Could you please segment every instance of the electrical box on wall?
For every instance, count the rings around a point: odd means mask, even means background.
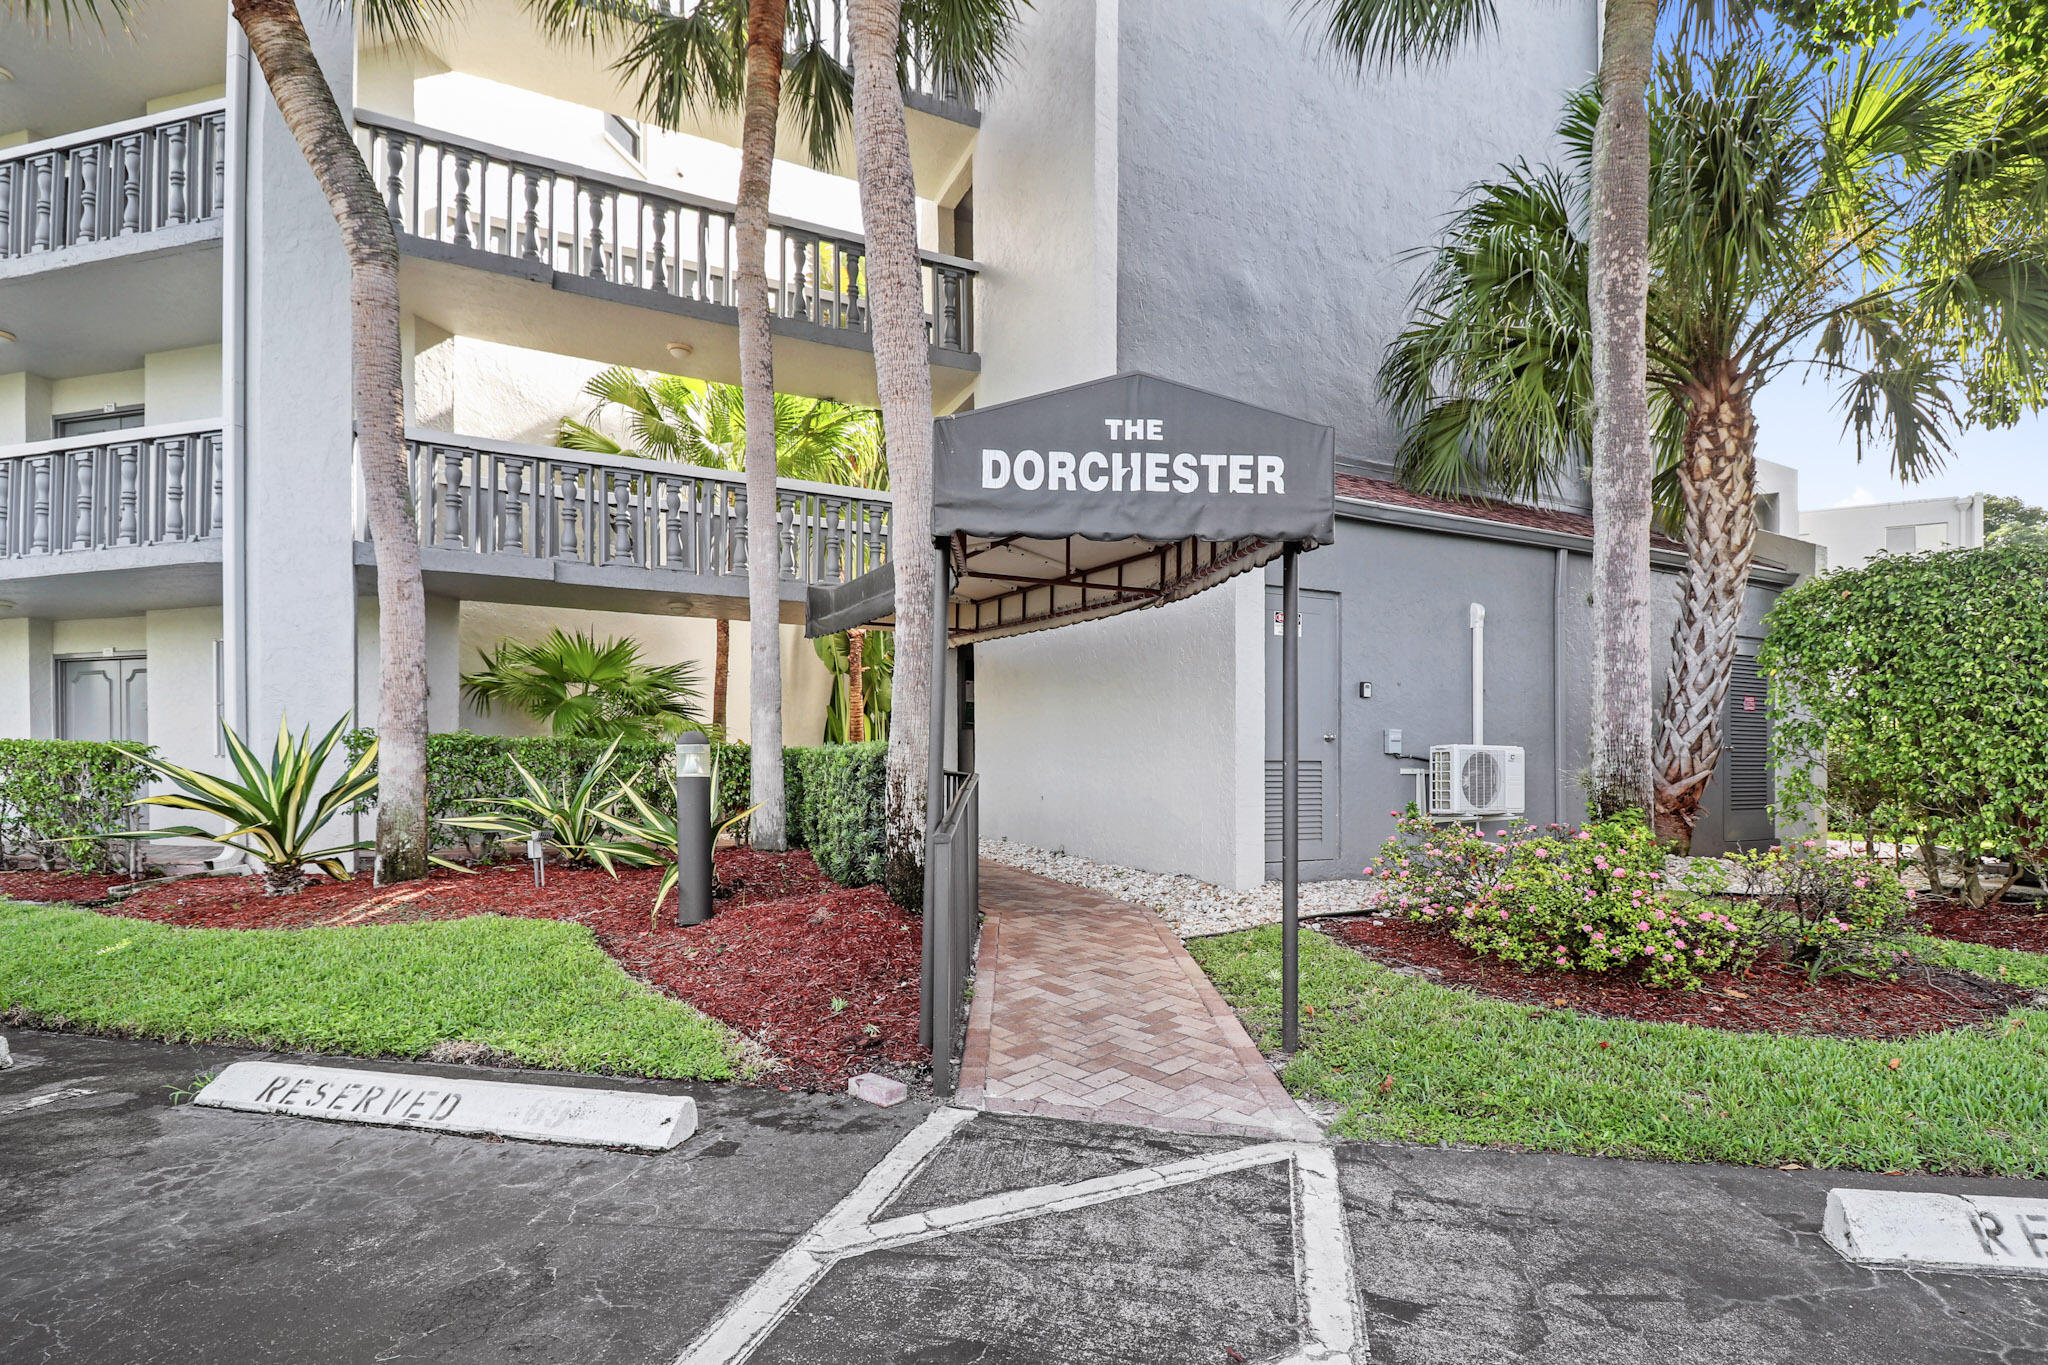
[[[1373,694],[1373,684],[1368,681],[1361,681],[1358,685],[1358,695],[1360,699],[1371,699]]]
[[[1402,754],[1403,748],[1403,732],[1399,729],[1385,729],[1383,733],[1383,753],[1387,755],[1398,756]]]

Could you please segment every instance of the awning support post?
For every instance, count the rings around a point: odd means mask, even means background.
[[[1298,543],[1289,541],[1283,559],[1282,736],[1283,787],[1282,861],[1282,1052],[1294,1054],[1299,1044],[1298,957],[1299,827],[1299,661],[1301,619],[1299,606]]]
[[[951,569],[947,541],[938,538],[935,542],[936,561],[933,583],[931,668],[927,808],[925,824],[926,844],[925,906],[929,912],[933,885],[930,854],[930,836],[945,813],[945,742],[947,731],[948,616],[951,590]]]

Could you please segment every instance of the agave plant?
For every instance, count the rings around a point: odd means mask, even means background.
[[[632,840],[613,837],[613,826],[605,819],[606,808],[617,799],[616,793],[600,800],[616,761],[620,740],[615,738],[568,795],[557,794],[515,759],[511,761],[530,795],[492,799],[483,803],[487,810],[442,821],[452,827],[482,832],[508,842],[524,842],[536,833],[572,863],[592,863],[615,876],[617,866],[652,866],[661,860],[658,852]]]
[[[375,742],[323,793],[315,797],[314,787],[348,724],[346,715],[316,742],[307,729],[294,738],[282,719],[268,765],[260,761],[230,726],[221,727],[238,778],[219,777],[165,761],[139,745],[120,745],[136,761],[179,790],[142,798],[132,804],[187,810],[212,816],[227,825],[224,834],[193,826],[117,832],[107,837],[130,839],[198,838],[242,850],[261,862],[266,895],[296,895],[309,881],[305,868],[310,865],[341,881],[351,879],[345,856],[373,846],[366,841],[312,848],[323,829],[352,805],[376,792]]]
[[[600,812],[598,818],[621,835],[644,849],[657,861],[666,861],[667,869],[650,906],[650,927],[657,925],[660,908],[678,885],[679,869],[673,855],[678,845],[679,823],[677,817],[654,810],[631,784],[623,784],[614,795],[614,804],[621,802],[631,807],[631,813],[610,810]],[[751,816],[759,808],[757,804],[723,817],[714,811],[710,819],[710,831],[713,845],[719,837]],[[718,770],[714,763],[710,788],[715,794],[719,789]]]

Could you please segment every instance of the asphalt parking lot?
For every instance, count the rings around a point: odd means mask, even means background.
[[[1825,1190],[1842,1183],[2048,1196],[2043,1182],[1926,1180],[1355,1144],[1316,1149],[930,1109],[759,1089],[679,1086],[699,1099],[701,1129],[675,1151],[645,1155],[344,1125],[174,1105],[172,1092],[245,1053],[11,1031],[18,1066],[0,1075],[0,1359],[12,1364],[139,1365],[149,1362],[667,1362],[747,1359],[784,1365],[1280,1362],[1339,1338],[1356,1362],[2048,1362],[2048,1279],[1915,1274],[1849,1266],[1818,1235]],[[1318,1163],[1328,1164],[1331,1218],[1315,1221]],[[1329,1275],[1333,1232],[1348,1238],[1344,1276]],[[634,1084],[519,1072],[526,1082]],[[379,1063],[406,1072],[477,1073]]]

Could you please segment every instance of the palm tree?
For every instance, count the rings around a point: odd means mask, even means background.
[[[745,469],[747,448],[745,400],[740,387],[671,375],[645,375],[624,367],[612,367],[595,374],[583,390],[597,402],[584,419],[563,418],[556,432],[555,445],[581,451],[679,462],[732,471]],[[851,486],[888,488],[886,462],[877,463],[878,415],[873,409],[790,394],[774,395],[772,425],[776,472],[780,477]],[[631,443],[608,435],[607,424],[624,425]]]
[[[886,768],[888,823],[882,880],[899,904],[922,903],[931,703],[933,632],[944,627],[934,619],[932,590],[939,568],[931,532],[932,461],[929,347],[917,232],[916,192],[902,89],[903,60],[913,47],[941,80],[966,89],[986,88],[1005,64],[1018,16],[1018,0],[851,0],[849,18],[853,80],[853,127],[867,257],[866,280],[877,385],[896,496],[892,511],[891,550],[896,585],[893,711]]]
[[[427,683],[425,657],[425,607],[416,524],[405,469],[399,299],[399,252],[391,217],[320,66],[294,0],[232,0],[230,7],[290,132],[312,170],[339,228],[350,265],[352,405],[370,528],[377,555],[380,668],[377,848],[381,877],[389,882],[426,876],[429,848],[426,802]],[[452,0],[354,0],[349,7],[366,30],[381,38],[416,40],[453,9]],[[125,20],[135,7],[133,0],[4,0],[10,12],[48,24]]]
[[[557,446],[595,453],[677,461],[726,470],[743,469],[746,463],[745,400],[739,387],[670,375],[647,376],[624,367],[610,367],[590,379],[584,390],[598,402],[585,419],[563,418],[556,433]],[[878,415],[873,409],[779,393],[774,397],[775,466],[780,477],[887,489],[888,472],[880,441]],[[716,623],[711,724],[722,733],[725,727],[731,622],[722,616]],[[605,431],[605,419],[622,420],[634,444],[623,443]]]
[[[671,735],[699,717],[694,702],[699,693],[694,668],[689,662],[655,666],[642,661],[639,642],[626,637],[600,641],[584,631],[569,636],[558,628],[534,644],[504,641],[482,656],[482,668],[461,677],[463,697],[487,715],[498,705],[508,706],[547,724],[554,735],[567,738],[651,740]]]
[[[1988,185],[2044,184],[2040,113],[2016,107],[1987,116],[1972,60],[1956,45],[1865,51],[1830,63],[1752,40],[1694,61],[1662,62],[1653,99],[1646,405],[1653,415],[1669,510],[1689,550],[1655,750],[1659,833],[1687,845],[1720,750],[1721,715],[1754,548],[1755,394],[1787,367],[1806,367],[1838,387],[1846,425],[1859,441],[1887,447],[1894,474],[1913,479],[1939,466],[1987,371],[2036,396],[2048,374],[2048,240],[2035,220],[1966,212]],[[1445,492],[1489,486],[1527,494],[1572,467],[1593,436],[1595,327],[1583,284],[1591,265],[1589,163],[1596,114],[1590,91],[1573,101],[1560,132],[1569,168],[1515,166],[1477,189],[1443,235],[1415,292],[1413,320],[1389,350],[1382,387],[1408,429],[1400,458],[1411,482]],[[2028,121],[2019,129],[1991,120],[2008,114]]]
[[[1594,815],[1651,807],[1650,531],[1654,458],[1645,389],[1648,208],[1650,154],[1646,93],[1654,60],[1659,0],[1603,0],[1599,116],[1589,149],[1591,229],[1586,274],[1590,305],[1590,379],[1595,417],[1590,441],[1593,524],[1594,708],[1589,780]],[[1437,59],[1496,27],[1494,0],[1296,0],[1299,10],[1324,16],[1330,49],[1364,67]],[[1683,0],[1679,6],[1703,32],[1722,21],[1747,22],[1756,0]]]

